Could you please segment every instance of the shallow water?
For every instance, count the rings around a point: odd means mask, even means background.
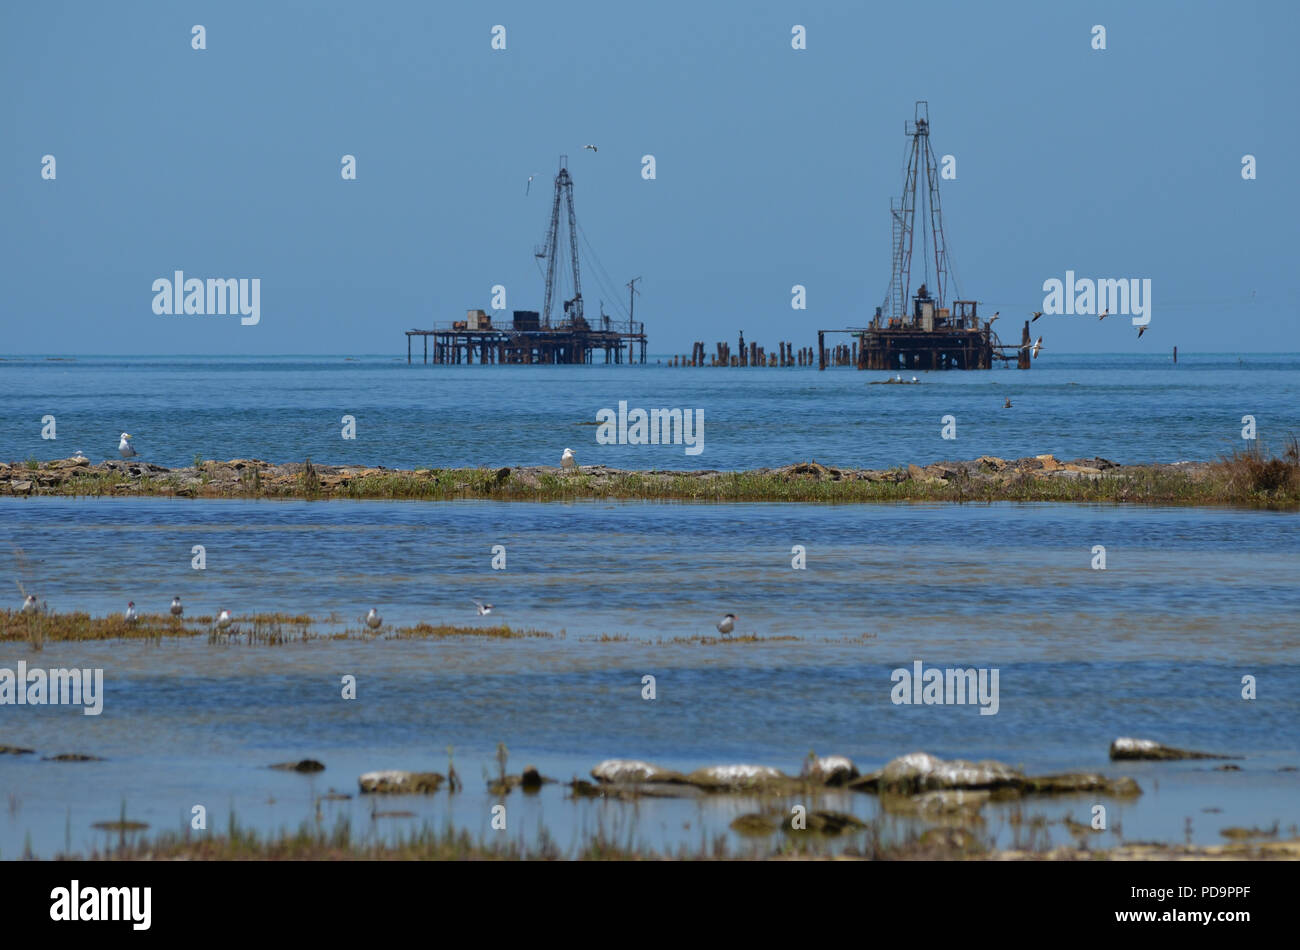
[[[1300,763],[1300,550],[1294,513],[1063,505],[715,505],[588,502],[573,504],[28,499],[0,501],[0,576],[17,578],[59,610],[120,611],[127,599],[157,613],[178,593],[191,613],[279,611],[335,617],[342,628],[376,604],[390,623],[479,623],[471,599],[497,604],[492,620],[554,632],[555,639],[315,642],[267,648],[205,642],[49,644],[40,654],[10,642],[0,647],[0,665],[103,667],[107,700],[101,717],[57,707],[0,707],[0,743],[35,748],[39,756],[0,756],[0,857],[17,857],[27,840],[39,855],[104,841],[90,822],[127,817],[174,829],[202,802],[221,828],[230,809],[259,830],[294,827],[313,814],[313,794],[332,788],[354,793],[359,772],[384,767],[445,770],[448,744],[468,787],[464,795],[384,800],[379,807],[415,811],[416,819],[370,819],[370,799],[325,804],[323,821],[350,813],[354,828],[389,834],[429,818],[490,835],[483,771],[495,771],[496,742],[509,746],[512,772],[527,763],[565,781],[610,756],[634,756],[679,769],[740,760],[796,771],[809,750],[850,755],[864,771],[917,748],[945,757],[998,758],[1035,773],[1082,768],[1135,776],[1146,793],[1134,803],[1105,802],[1126,839],[1185,841],[1218,842],[1221,827],[1300,823],[1300,773],[1277,771]],[[537,797],[509,796],[509,834],[530,837],[543,824],[563,847],[597,825],[651,847],[695,847],[721,833],[737,851],[752,846],[726,827],[752,800],[570,802],[552,785]],[[976,706],[909,706],[890,703],[892,669],[925,665],[999,668],[999,712],[983,717]],[[1215,762],[1109,764],[1106,748],[1118,734],[1243,756],[1240,772],[1214,772]],[[737,644],[676,641],[704,633],[726,609],[740,614],[740,632],[799,638]],[[1087,821],[1092,798],[1034,800],[1024,812]],[[314,756],[329,768],[314,778],[265,770],[266,764]],[[836,795],[817,804],[872,817],[877,803],[869,795]],[[1015,842],[1007,808],[988,808],[986,832],[1003,845]],[[65,752],[95,753],[104,763],[53,763],[38,758]],[[207,570],[190,569],[191,545],[207,546]],[[358,699],[340,699],[340,677],[357,676]],[[491,570],[491,547],[507,546],[507,570]],[[1258,699],[1240,698],[1244,674],[1258,678]],[[807,547],[807,570],[791,569],[793,545]],[[1107,570],[1090,569],[1095,544],[1107,547]],[[641,699],[643,675],[656,676],[657,699]],[[914,827],[891,818],[890,834]]]
[[[397,357],[138,358],[77,357],[73,362],[33,357],[0,360],[0,460],[55,459],[83,449],[93,461],[115,456],[119,432],[131,432],[142,459],[171,467],[191,464],[196,455],[209,459],[241,458],[415,467],[557,464],[563,447],[573,447],[581,463],[637,469],[753,468],[810,459],[842,465],[881,467],[992,454],[1010,458],[1050,452],[1064,458],[1100,456],[1124,463],[1212,458],[1241,447],[1242,416],[1255,415],[1259,436],[1276,449],[1291,433],[1300,433],[1300,354],[1182,354],[1176,367],[1167,352],[1149,355],[1043,356],[1030,371],[919,372],[920,386],[869,386],[889,373],[805,368],[685,369],[662,366],[519,367],[423,366],[417,351],[414,366]],[[594,421],[600,408],[617,409],[621,400],[631,407],[697,409],[704,411],[704,450],[688,456],[683,445],[597,445]],[[42,419],[47,413],[57,419],[57,441],[42,440]],[[356,417],[356,440],[341,438],[344,414]],[[944,415],[957,419],[956,440],[940,437]]]

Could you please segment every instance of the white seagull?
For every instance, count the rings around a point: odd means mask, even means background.
[[[593,144],[587,144],[582,147],[586,150],[590,150],[594,152],[598,152],[598,147]]]
[[[365,619],[366,625],[372,629],[376,629],[380,627],[382,623],[382,617],[378,614],[377,609],[372,607],[369,611]]]
[[[735,614],[727,613],[716,625],[717,629],[725,636],[730,634],[734,629],[735,620],[738,618]]]
[[[184,609],[179,596],[174,596],[170,606],[170,612],[173,617],[181,617]]]
[[[123,431],[120,437],[118,449],[122,458],[128,458],[136,456],[138,454],[129,440],[133,437]]]
[[[21,613],[26,614],[35,613],[39,611],[39,606],[36,598],[34,594],[28,594],[21,609]]]
[[[565,448],[561,460],[561,465],[564,470],[571,470],[575,468],[577,464],[571,448]]]
[[[494,605],[481,602],[476,600],[474,601],[479,616],[486,616],[490,614],[493,609]]]
[[[124,618],[127,623],[133,623],[138,619],[133,600],[130,601],[124,614]]]
[[[85,464],[89,462],[89,459],[82,450],[77,449],[71,460],[79,464]]]

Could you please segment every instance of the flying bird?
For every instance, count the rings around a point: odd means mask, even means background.
[[[1099,316],[1099,321],[1105,319],[1105,317],[1109,315],[1109,310],[1107,309],[1102,312]]]
[[[134,623],[138,618],[135,608],[134,602],[130,601],[124,614],[124,618],[127,623]]]
[[[1140,339],[1145,331],[1146,327],[1145,325],[1139,327],[1138,339]]]
[[[728,612],[716,625],[717,629],[725,636],[730,634],[734,630],[734,626],[737,616]]]
[[[118,449],[122,458],[128,458],[136,456],[138,454],[130,441],[132,437],[126,433],[121,433]]]
[[[378,614],[377,609],[372,607],[369,611],[365,619],[365,623],[372,629],[376,629],[380,627],[382,623],[382,617]]]
[[[562,456],[561,463],[563,470],[571,470],[575,468],[577,464],[571,448],[565,448]]]
[[[593,151],[594,152],[598,152],[598,147],[593,144],[588,144],[583,146],[584,149]]]
[[[526,195],[528,195],[531,186],[531,182],[534,180],[535,176],[531,175],[527,178],[526,188]]]
[[[1033,345],[1031,352],[1032,357],[1036,359],[1043,346],[1042,336],[1040,335]]]
[[[479,616],[486,616],[490,614],[493,609],[494,605],[481,602],[476,600],[474,601]]]
[[[1043,312],[1040,311],[1036,312],[1032,312],[1031,323],[1036,321],[1040,317],[1043,315]]]
[[[170,606],[170,612],[173,617],[181,617],[184,609],[179,596],[174,596]]]

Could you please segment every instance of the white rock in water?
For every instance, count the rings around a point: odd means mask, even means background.
[[[681,782],[685,779],[680,774],[640,760],[618,759],[606,759],[591,770],[591,774],[597,781],[611,783]]]
[[[853,762],[845,756],[832,755],[820,757],[806,761],[802,773],[802,777],[828,784],[840,784],[858,776],[859,772]]]

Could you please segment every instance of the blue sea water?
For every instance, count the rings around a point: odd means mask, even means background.
[[[1051,452],[1060,457],[1102,456],[1123,463],[1212,458],[1242,446],[1242,416],[1254,415],[1261,439],[1275,448],[1300,428],[1300,354],[1181,354],[1176,366],[1169,355],[1041,356],[1030,371],[921,372],[918,386],[869,385],[890,374],[842,368],[820,372],[811,368],[670,368],[664,365],[567,367],[429,366],[400,357],[75,358],[11,357],[0,363],[0,460],[50,459],[84,451],[95,461],[115,456],[119,432],[131,433],[142,459],[167,466],[190,465],[194,458],[233,458],[418,467],[556,464],[564,447],[572,447],[582,463],[637,469],[753,468],[814,458],[828,464],[881,467],[992,455],[1015,457]],[[681,445],[597,445],[596,412],[622,402],[633,408],[701,409],[704,415],[704,451],[688,456]],[[58,441],[42,440],[42,417],[55,416]],[[356,418],[356,440],[342,439],[344,414]],[[940,436],[946,414],[956,418],[956,439]]]
[[[0,577],[17,606],[19,584],[60,610],[161,612],[179,594],[192,614],[310,613],[325,630],[351,628],[371,605],[390,623],[480,624],[472,600],[497,604],[491,620],[555,634],[526,640],[349,640],[268,647],[191,641],[0,644],[0,664],[104,668],[105,712],[95,718],[65,707],[0,707],[0,743],[37,749],[35,756],[0,756],[0,859],[112,844],[90,824],[127,814],[156,830],[179,829],[202,803],[222,828],[227,811],[261,831],[298,827],[326,789],[355,793],[357,774],[376,768],[444,769],[450,745],[467,791],[384,803],[415,818],[375,818],[360,797],[323,805],[326,827],[341,814],[375,838],[444,821],[488,837],[491,798],[482,779],[504,741],[511,761],[567,781],[609,756],[639,757],[676,769],[745,761],[796,771],[808,751],[850,755],[864,771],[918,748],[946,757],[995,758],[1038,772],[1084,769],[1135,776],[1145,792],[1136,802],[1107,801],[1112,830],[1094,840],[1220,841],[1223,827],[1300,824],[1300,735],[1300,525],[1294,512],[1076,505],[550,503],[8,498],[0,500]],[[804,459],[870,466],[994,454],[1102,455],[1123,462],[1211,457],[1240,445],[1241,416],[1254,415],[1265,440],[1300,430],[1296,356],[1182,357],[1178,366],[1126,356],[1040,360],[1030,372],[923,374],[920,387],[867,386],[878,375],[849,370],[427,367],[380,359],[6,361],[0,364],[0,458],[113,456],[118,431],[133,432],[143,458],[174,466],[202,456],[396,465],[545,464],[571,445],[584,461],[634,468],[754,467]],[[509,797],[511,838],[533,839],[543,827],[565,847],[598,825],[635,845],[694,848],[724,834],[736,851],[758,846],[727,830],[731,818],[758,805],[728,796],[701,801],[573,802],[554,785],[535,797]],[[596,446],[588,420],[624,398],[631,406],[705,408],[706,453],[687,458],[678,447]],[[999,669],[999,708],[894,705],[891,672],[914,663]],[[1242,756],[1239,771],[1214,771],[1215,762],[1110,764],[1106,748],[1120,734]],[[1088,820],[1092,797],[1034,801],[1053,841],[1069,840],[1059,819]],[[983,835],[1008,846],[1022,833],[1007,807],[988,807]],[[759,643],[698,642],[728,609]],[[877,816],[874,797],[830,794],[815,805]],[[314,778],[266,770],[267,764],[310,756],[328,765]],[[66,751],[95,754],[104,762],[43,762]],[[357,441],[338,438],[342,414],[357,416]],[[942,415],[958,417],[958,440],[939,439]],[[44,414],[57,416],[58,442],[39,439]],[[340,698],[342,676],[357,676],[357,699]],[[206,570],[191,569],[193,544],[207,549]],[[507,548],[506,570],[490,566],[495,544]],[[890,834],[916,830],[915,822],[888,818]],[[1107,570],[1092,570],[1094,546],[1106,547]],[[643,676],[656,677],[657,698],[642,699]],[[806,570],[791,568],[794,546],[807,549]],[[1244,676],[1256,678],[1257,698],[1242,698]]]

